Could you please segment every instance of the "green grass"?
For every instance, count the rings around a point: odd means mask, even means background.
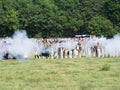
[[[57,59],[56,60],[48,59],[43,59],[29,60],[24,62],[20,61],[12,60],[1,60],[0,63],[0,90],[120,90],[120,58],[79,58],[75,59],[65,59],[61,60]]]

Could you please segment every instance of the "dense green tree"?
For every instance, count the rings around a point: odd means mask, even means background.
[[[42,37],[46,38],[51,37],[72,37],[76,34],[85,34],[83,33],[90,34],[94,34],[99,36],[102,35],[109,37],[113,35],[118,32],[119,32],[120,24],[120,1],[118,0],[1,0],[0,3],[0,37],[10,36],[14,31],[18,29],[21,30],[26,30],[30,38],[31,37],[38,37],[36,38]]]
[[[107,16],[114,24],[118,24],[120,21],[120,0],[108,0],[110,1],[106,2],[104,6],[106,18]]]
[[[107,0],[109,1],[105,3],[103,7],[105,17],[112,21],[114,25],[114,29],[115,27],[118,31],[119,33],[120,31],[120,0]]]
[[[113,28],[113,25],[110,20],[107,19],[101,16],[95,16],[97,17],[93,17],[90,21],[88,25],[88,32],[93,35],[102,36],[102,35],[106,37],[111,37],[118,32]]]
[[[10,36],[13,32],[19,28],[19,23],[17,22],[19,22],[18,18],[17,14],[18,15],[17,11],[12,7],[12,1],[8,0],[3,0],[5,1],[2,0],[0,3],[0,12],[1,10],[0,15],[0,22],[1,36],[5,36],[3,37],[8,36]]]

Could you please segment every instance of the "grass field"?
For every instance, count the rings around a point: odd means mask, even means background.
[[[40,59],[23,61],[13,60],[1,60],[0,63],[0,90],[120,90],[120,58],[79,58],[75,59],[65,59],[61,60],[57,59],[58,60],[46,59]]]

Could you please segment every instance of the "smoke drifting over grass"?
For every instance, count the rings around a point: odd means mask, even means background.
[[[92,56],[91,47],[97,46],[98,44],[98,49],[99,47],[101,51],[100,51],[103,56],[106,57],[116,57],[120,56],[120,34],[116,34],[113,38],[109,39],[105,38],[107,37],[93,38],[85,41],[82,48],[84,50],[87,57],[91,57]]]
[[[5,40],[1,40],[0,43],[0,60],[5,59],[24,59],[30,57],[32,55],[38,54],[39,55],[43,53],[50,53],[48,54],[53,55],[54,52],[57,52],[60,47],[62,47],[67,50],[70,51],[74,49],[76,49],[76,47],[78,43],[78,41],[73,39],[70,40],[70,39],[61,41],[52,43],[49,47],[46,46],[44,42],[41,41],[37,42],[36,39],[34,39],[28,38],[27,34],[25,30],[19,30],[21,31],[16,31],[13,35],[13,36],[5,38]],[[112,39],[106,39],[105,37],[95,38],[89,38],[85,39],[83,43],[82,42],[82,47],[81,47],[84,52],[84,56],[89,57],[94,56],[92,51],[93,47],[97,46],[99,53],[98,57],[99,56],[108,57],[108,56],[112,57],[116,57],[120,56],[120,34],[116,34]]]
[[[105,44],[106,44],[105,47],[105,51],[108,56],[110,56],[115,57],[120,56],[120,34],[115,35],[112,39],[106,39]]]
[[[0,45],[3,50],[2,51],[0,55],[1,59],[4,57],[3,55],[8,53],[8,58],[13,59],[14,58],[19,59],[26,58],[33,54],[34,54],[35,48],[37,46],[38,46],[36,42],[32,41],[32,39],[28,38],[27,34],[25,30],[21,30],[23,31],[17,31],[12,35],[14,36],[6,38],[6,41],[4,42],[0,42],[5,45]]]

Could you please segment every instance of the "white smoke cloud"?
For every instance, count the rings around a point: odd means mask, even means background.
[[[104,37],[96,38],[87,40],[84,44],[82,48],[85,52],[85,54],[87,57],[91,57],[92,56],[91,47],[95,46],[95,44],[96,46],[98,42],[100,47],[104,53],[104,56],[109,57],[107,56],[112,57],[116,57],[120,56],[120,34],[116,34],[113,38],[109,39],[107,39]]]
[[[13,58],[13,57],[21,59],[22,58],[26,58],[33,54],[34,54],[36,46],[38,46],[38,44],[32,40],[33,39],[28,38],[27,34],[25,30],[20,30],[22,31],[17,31],[12,35],[14,36],[6,38],[6,43],[1,43],[6,45],[4,45],[4,48],[3,45],[0,45],[1,48],[2,46],[3,49],[1,53],[0,51],[1,54],[0,56],[2,60],[3,56],[6,52],[9,53],[9,57],[8,55],[9,58]]]
[[[63,47],[68,50],[71,51],[73,49],[75,49],[78,43],[77,41],[73,40],[66,40],[59,43],[58,42],[53,44],[47,48],[43,42],[42,41],[38,42],[36,42],[36,39],[32,39],[28,38],[27,34],[25,30],[19,30],[21,31],[17,31],[12,35],[14,36],[5,38],[5,42],[4,40],[2,41],[1,39],[0,44],[0,60],[3,59],[4,59],[4,55],[7,53],[9,53],[9,58],[14,58],[14,57],[18,59],[22,59],[30,57],[30,56],[35,54],[35,52],[40,55],[41,53],[48,52],[50,53],[55,52],[57,51],[59,47]],[[120,56],[120,34],[116,34],[112,39],[106,39],[105,37],[95,38],[89,39],[89,38],[84,41],[82,47],[82,51],[83,49],[86,57],[91,57],[92,55],[91,47],[92,47],[98,44],[99,42],[100,49],[101,47],[103,54],[104,52],[104,56],[108,57],[108,56],[112,57],[116,57]]]
[[[77,44],[77,42],[73,40],[67,40],[63,42],[60,44],[60,46],[65,48],[66,49],[70,51],[71,50],[76,48]]]

